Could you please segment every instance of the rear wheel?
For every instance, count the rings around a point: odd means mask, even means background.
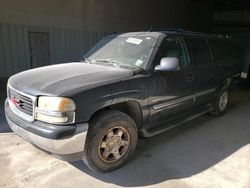
[[[115,169],[119,167],[125,163],[133,154],[135,150],[137,143],[138,136],[136,124],[131,117],[124,113],[119,111],[109,110],[111,111],[106,111],[100,114],[95,118],[91,121],[90,126],[86,140],[85,147],[85,154],[83,160],[89,167],[95,171],[107,172]]]
[[[224,114],[228,105],[229,99],[229,93],[228,89],[222,89],[219,93],[215,101],[214,108],[214,110],[210,112],[210,114],[215,116],[219,116]]]

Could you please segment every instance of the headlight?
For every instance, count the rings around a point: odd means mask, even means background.
[[[39,97],[38,102],[38,108],[45,111],[63,112],[67,112],[74,111],[76,108],[74,101],[72,99],[61,97],[48,97],[42,96],[44,97]]]
[[[43,96],[38,98],[38,107],[36,108],[35,117],[38,120],[54,124],[67,124],[74,123],[75,117],[75,112],[76,106],[73,100],[68,98],[60,97],[51,97]]]

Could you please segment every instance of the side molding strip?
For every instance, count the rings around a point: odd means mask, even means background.
[[[214,88],[212,89],[207,90],[200,92],[199,92],[195,94],[183,97],[178,99],[174,99],[170,101],[169,101],[159,104],[153,106],[153,109],[157,110],[163,108],[172,108],[182,104],[183,103],[188,100],[194,99],[193,100],[195,103],[196,98],[213,92],[217,89]]]

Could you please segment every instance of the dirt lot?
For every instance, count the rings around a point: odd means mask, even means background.
[[[69,163],[59,160],[41,151],[11,132],[6,123],[3,112],[3,101],[4,97],[1,97],[0,118],[0,187],[89,187],[139,187],[143,186],[152,187],[191,187],[214,188],[218,187],[225,188],[250,188],[250,99],[249,101],[250,92],[237,90],[232,93],[232,101],[228,111],[223,117],[215,118],[205,115],[193,121],[171,130],[167,132],[149,139],[140,139],[135,157],[125,166],[113,172],[104,174],[95,173],[90,170],[80,161]]]

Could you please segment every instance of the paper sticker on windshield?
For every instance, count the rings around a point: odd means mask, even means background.
[[[140,67],[143,62],[143,60],[139,59],[135,62],[135,65],[139,67],[139,65]]]
[[[129,37],[126,41],[126,42],[138,45],[144,40],[136,38]]]

